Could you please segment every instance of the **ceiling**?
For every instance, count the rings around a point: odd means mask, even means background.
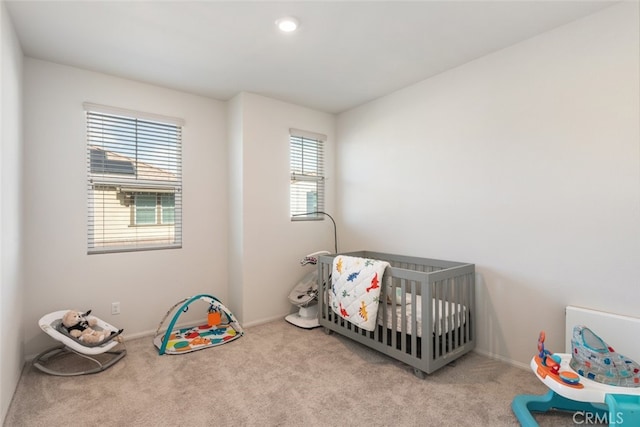
[[[326,112],[339,113],[442,72],[592,13],[611,5],[612,1],[412,1],[298,1],[284,2],[260,1],[47,1],[5,0],[25,56],[97,71],[227,101],[241,91],[252,92]],[[295,16],[301,24],[297,33],[280,33],[274,24],[277,19],[285,15]]]

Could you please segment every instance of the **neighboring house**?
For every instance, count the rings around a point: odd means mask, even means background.
[[[176,197],[180,197],[179,190],[179,179],[175,174],[143,162],[94,146],[89,146],[89,183],[88,194],[90,231],[89,236],[89,248],[114,248],[135,242],[139,245],[169,245],[175,242],[175,216]]]

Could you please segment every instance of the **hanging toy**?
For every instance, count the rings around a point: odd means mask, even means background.
[[[541,330],[538,340],[538,357],[539,361],[538,363],[542,369],[547,371],[557,380],[565,384],[575,386],[582,386],[579,384],[579,376],[573,372],[569,371],[564,371],[560,372],[561,362],[561,357],[545,349],[544,343],[546,336],[545,332]]]
[[[210,327],[218,325],[221,323],[221,313],[217,308],[212,305],[211,304],[208,310],[207,322]]]

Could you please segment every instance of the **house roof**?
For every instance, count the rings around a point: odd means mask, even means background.
[[[160,181],[165,182],[178,180],[178,176],[175,174],[147,163],[136,160],[112,151],[108,151],[96,146],[90,146],[90,173],[97,175],[111,177],[117,176],[121,178],[129,176],[137,180],[152,181]]]

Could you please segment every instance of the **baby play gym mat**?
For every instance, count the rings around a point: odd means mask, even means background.
[[[153,340],[154,344],[158,349],[160,355],[167,354],[182,354],[223,344],[230,342],[242,336],[243,331],[239,323],[230,311],[217,299],[211,295],[201,294],[183,300],[175,304],[166,314],[160,323]],[[200,301],[208,304],[207,322],[194,326],[175,328],[177,322],[180,315],[188,310],[190,304]],[[175,310],[175,313],[166,331],[159,333],[165,321]]]

